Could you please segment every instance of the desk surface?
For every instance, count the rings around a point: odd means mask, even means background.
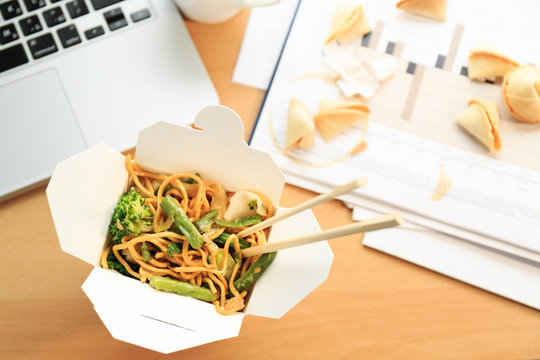
[[[277,320],[249,316],[245,318],[239,337],[205,345],[168,356],[168,358],[205,359],[225,359],[241,357],[247,359],[340,359],[375,358],[522,359],[540,358],[540,312],[362,246],[360,234],[330,241],[334,260],[328,280],[283,317]],[[0,223],[3,229],[2,244],[3,259],[0,268],[3,289],[0,293],[0,359],[160,359],[166,356],[114,340],[96,314],[80,287],[92,268],[88,265],[60,251],[43,187],[0,205]],[[249,13],[245,11],[224,24],[206,25],[188,22],[188,27],[223,103],[237,111],[245,121],[245,135],[249,134],[263,98],[264,92],[230,83],[231,77]],[[323,230],[351,222],[351,211],[337,200],[315,207],[314,212]],[[294,206],[314,196],[311,192],[287,185],[280,206]]]

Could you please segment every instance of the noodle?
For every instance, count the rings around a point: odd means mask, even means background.
[[[112,254],[130,275],[144,283],[154,276],[163,276],[189,283],[196,286],[207,288],[217,298],[212,302],[218,313],[225,315],[235,313],[243,308],[248,291],[238,292],[234,285],[235,279],[245,274],[256,259],[256,257],[242,258],[239,239],[235,234],[245,228],[228,228],[214,224],[211,228],[202,234],[203,244],[199,249],[191,248],[186,236],[179,233],[173,222],[159,205],[165,197],[169,196],[176,200],[192,223],[216,208],[221,218],[225,212],[228,200],[233,193],[228,192],[217,182],[205,182],[198,174],[188,173],[179,173],[168,175],[152,173],[142,169],[127,155],[125,164],[129,177],[129,184],[142,196],[152,216],[147,231],[143,230],[139,235],[125,236],[104,250],[100,259],[101,266],[105,269],[110,269],[108,262]],[[253,246],[265,244],[268,233],[268,229],[255,232],[243,239]],[[260,194],[254,192],[266,206],[268,213],[263,219],[273,216],[275,209],[267,198]],[[230,234],[221,248],[214,242],[225,232]],[[235,264],[228,280],[226,275],[230,257],[235,258]],[[218,266],[217,253],[222,251],[223,264]],[[174,253],[170,251],[175,243],[178,250]],[[119,220],[116,225],[119,229],[123,229]]]

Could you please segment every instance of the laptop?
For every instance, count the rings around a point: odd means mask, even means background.
[[[182,18],[172,0],[0,0],[0,202],[46,182],[58,162],[97,144],[106,143],[121,151],[135,146],[139,130],[159,121],[181,124],[191,123],[199,109],[219,102],[216,92],[184,25]]]

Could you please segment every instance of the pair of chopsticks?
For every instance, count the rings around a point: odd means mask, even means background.
[[[360,221],[343,226],[311,234],[307,234],[258,246],[247,248],[242,251],[243,256],[248,257],[276,251],[320,241],[362,232],[369,232],[400,225],[404,222],[401,216],[397,214],[387,214]],[[327,193],[322,194],[299,205],[276,215],[260,223],[250,227],[238,233],[238,237],[242,238],[259,230],[264,229],[284,219],[322,203],[333,199],[338,196],[346,193],[366,184],[367,179],[358,179],[348,183],[337,187]]]

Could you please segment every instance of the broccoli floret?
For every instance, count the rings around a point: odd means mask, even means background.
[[[112,236],[112,240],[113,244],[120,244],[123,237],[133,235],[139,235],[141,232],[150,231],[152,227],[152,214],[148,205],[145,204],[145,199],[132,188],[132,189],[121,197],[114,210],[114,213],[109,227],[109,231]]]
[[[123,275],[130,277],[133,277],[118,260],[114,254],[113,251],[110,251],[107,257],[107,262],[109,269],[114,270],[118,272]],[[139,270],[140,265],[138,264],[130,264],[131,268],[136,272],[140,271]]]

